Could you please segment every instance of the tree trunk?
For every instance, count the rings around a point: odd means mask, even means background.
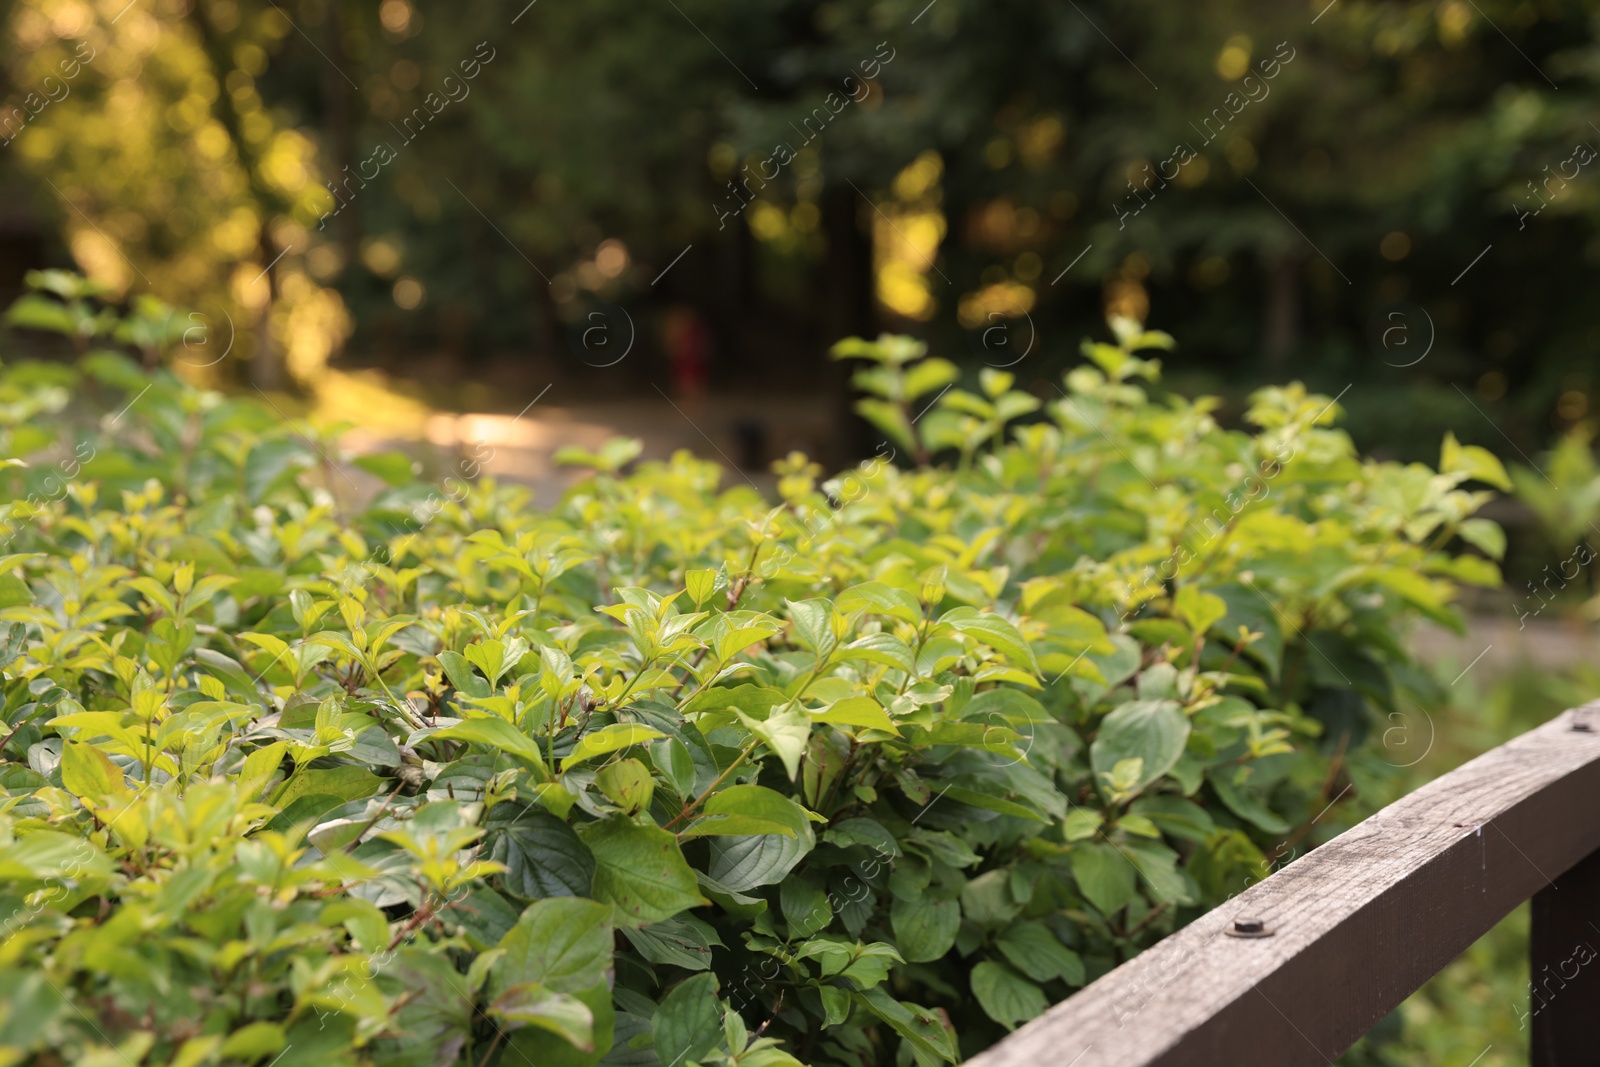
[[[229,136],[262,220],[258,241],[258,249],[268,287],[268,296],[257,321],[258,347],[248,373],[253,384],[263,389],[280,387],[282,383],[281,365],[271,332],[271,316],[277,293],[274,273],[279,254],[268,230],[273,216],[283,210],[282,198],[267,184],[261,174],[261,155],[242,134],[242,119],[230,93],[225,90],[218,93],[212,106],[213,114]],[[213,74],[219,86],[225,85],[228,72],[233,68],[227,42],[208,17],[206,5],[197,3],[191,7],[188,16],[200,39],[202,48],[213,68]]]
[[[827,255],[817,281],[818,308],[816,344],[825,353],[836,341],[849,336],[875,337],[879,328],[875,292],[872,237],[861,217],[863,202],[855,189],[844,183],[825,190],[821,203],[823,231],[827,241]],[[853,410],[853,391],[848,383],[852,372],[847,364],[825,359],[824,385],[833,399],[839,454],[825,458],[834,467],[872,454],[879,444],[878,435]]]
[[[280,389],[283,381],[282,362],[273,334],[271,320],[278,289],[275,278],[277,253],[265,223],[260,229],[259,240],[260,255],[267,266],[263,272],[267,288],[267,297],[258,315],[256,351],[250,365],[250,376],[252,384],[262,391]]]
[[[329,62],[322,65],[321,88],[330,142],[330,152],[335,178],[356,165],[350,86],[340,72],[346,67],[342,15],[342,0],[327,0],[325,30],[325,44]],[[354,198],[337,215],[337,236],[344,264],[349,265],[356,261],[361,233],[359,222],[359,198]]]
[[[1276,377],[1286,370],[1289,357],[1298,343],[1299,321],[1298,261],[1287,253],[1272,253],[1264,256],[1263,267],[1265,278],[1265,302],[1263,307],[1262,348],[1265,365],[1270,376]]]

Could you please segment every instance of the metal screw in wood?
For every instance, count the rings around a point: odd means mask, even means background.
[[[1248,939],[1263,938],[1273,936],[1275,932],[1267,927],[1263,920],[1256,918],[1241,918],[1235,920],[1231,929],[1224,932],[1230,936]]]

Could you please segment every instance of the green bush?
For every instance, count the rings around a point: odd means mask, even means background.
[[[103,350],[65,365],[13,364],[0,381],[0,444],[31,464],[2,471],[12,503],[0,571],[0,663],[5,668],[0,815],[0,1062],[47,1064],[743,1064],[937,1064],[969,1054],[1287,860],[1357,760],[1380,758],[1360,736],[1437,686],[1405,661],[1396,630],[1416,614],[1449,621],[1453,583],[1498,580],[1483,556],[1447,551],[1459,538],[1494,551],[1498,529],[1470,516],[1505,474],[1489,454],[1446,441],[1442,471],[1361,461],[1333,422],[1336,405],[1295,386],[1258,393],[1247,433],[1218,426],[1209,401],[1150,400],[1158,365],[1134,354],[1171,340],[1124,329],[1119,345],[1091,344],[1060,396],[1043,402],[987,370],[973,392],[954,387],[958,370],[905,339],[845,343],[839,353],[864,360],[862,410],[904,455],[952,462],[901,469],[883,457],[828,481],[800,455],[777,464],[776,500],[688,455],[640,463],[635,441],[565,458],[594,469],[549,512],[532,510],[526,491],[476,479],[481,449],[440,487],[420,483],[398,453],[339,464],[334,434],[308,435],[259,402],[201,392]]]

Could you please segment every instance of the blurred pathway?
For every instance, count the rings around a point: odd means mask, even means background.
[[[484,474],[533,487],[538,504],[549,505],[582,473],[556,464],[553,455],[568,445],[594,451],[615,436],[637,437],[644,442],[643,459],[665,459],[680,448],[720,463],[729,471],[724,486],[742,479],[764,489],[773,485],[770,463],[796,449],[833,466],[840,453],[836,412],[818,397],[712,396],[693,406],[662,397],[557,407],[538,400],[521,415],[436,413],[427,417],[419,442],[356,429],[346,437],[346,445],[357,454],[398,448],[417,456],[424,464],[426,476],[441,478],[452,474],[459,464],[486,456]]]
[[[1580,623],[1553,619],[1529,618],[1521,625],[1516,617],[1504,616],[1470,615],[1464,636],[1430,623],[1417,628],[1408,642],[1411,651],[1424,661],[1470,674],[1480,684],[1490,678],[1502,677],[1518,666],[1557,671],[1600,659],[1600,632]]]

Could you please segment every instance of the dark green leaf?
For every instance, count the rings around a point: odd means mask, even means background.
[[[970,976],[971,987],[980,1005],[988,1016],[1010,1029],[1043,1013],[1049,1002],[1042,990],[1003,964],[992,961],[983,961],[974,966]]]
[[[491,812],[487,822],[489,858],[507,866],[502,878],[506,890],[525,898],[589,895],[594,881],[595,861],[589,850],[568,825],[548,812],[532,804],[514,802],[498,804]]]

